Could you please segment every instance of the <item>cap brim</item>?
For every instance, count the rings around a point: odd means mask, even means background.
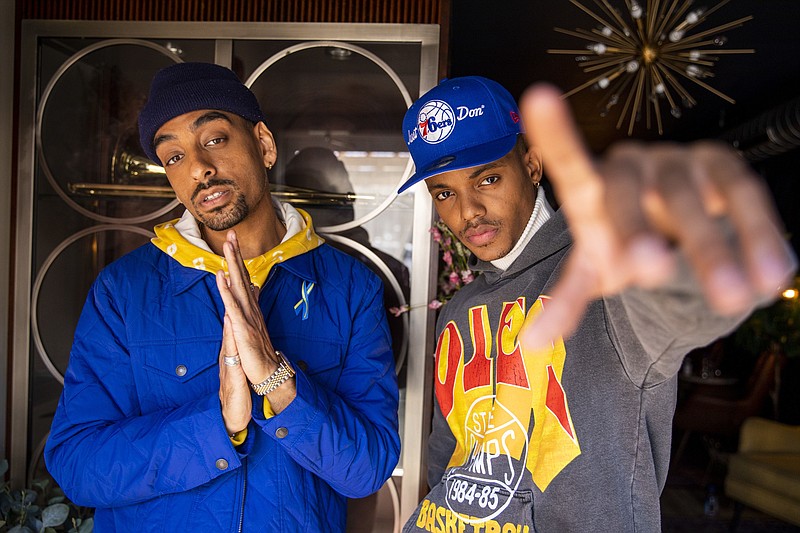
[[[417,183],[433,176],[452,171],[460,170],[490,163],[502,158],[510,152],[516,144],[519,133],[515,133],[478,146],[473,146],[440,158],[423,169],[419,169],[398,189],[398,195]]]

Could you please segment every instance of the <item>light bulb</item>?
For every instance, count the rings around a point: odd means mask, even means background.
[[[598,55],[602,55],[606,53],[607,49],[606,45],[605,45],[601,43],[594,43],[587,47]]]
[[[696,65],[691,64],[686,67],[686,72],[689,76],[694,77],[699,77],[701,76],[703,71]]]
[[[636,72],[639,68],[639,62],[635,60],[630,60],[626,65],[626,70],[628,73],[632,73]]]
[[[669,40],[674,43],[680,41],[684,36],[684,32],[680,30],[673,30],[669,35]]]

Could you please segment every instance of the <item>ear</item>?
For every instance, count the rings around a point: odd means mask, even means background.
[[[253,131],[258,143],[262,159],[265,167],[271,169],[277,159],[277,150],[273,135],[264,122],[259,122],[254,126]]]
[[[525,154],[525,163],[534,185],[538,186],[542,178],[542,159],[540,150],[537,147],[531,146]]]

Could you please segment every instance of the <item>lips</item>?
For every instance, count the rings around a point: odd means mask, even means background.
[[[202,191],[196,195],[195,204],[206,209],[212,209],[224,204],[228,201],[231,193],[230,189],[226,187],[212,187]]]
[[[496,236],[499,230],[499,228],[495,226],[483,224],[476,227],[467,229],[463,232],[464,238],[474,246],[484,246],[490,243]]]

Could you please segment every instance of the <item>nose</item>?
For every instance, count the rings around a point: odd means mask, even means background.
[[[465,221],[469,221],[486,214],[486,210],[477,193],[475,192],[472,192],[460,195],[460,207],[462,219]]]
[[[216,174],[216,169],[211,160],[206,153],[200,150],[196,150],[190,155],[191,161],[190,171],[192,179],[196,181],[205,181],[212,177]]]

